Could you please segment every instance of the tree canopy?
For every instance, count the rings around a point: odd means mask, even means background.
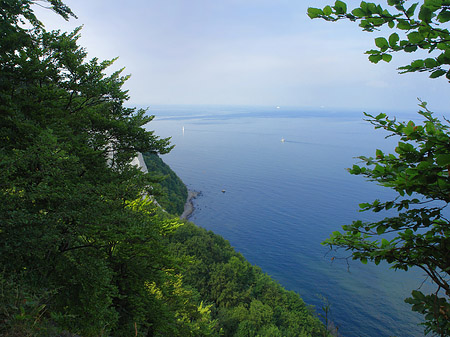
[[[235,253],[229,245],[222,244],[211,251],[211,239],[224,244],[221,237],[210,238],[191,224],[187,227],[194,235],[188,238],[181,229],[185,224],[169,213],[179,212],[186,197],[186,187],[157,156],[171,151],[170,139],[159,138],[145,126],[154,119],[145,110],[126,107],[128,95],[122,87],[127,78],[120,70],[105,74],[115,61],[88,60],[86,51],[78,45],[80,29],[68,33],[46,30],[32,10],[37,5],[47,7],[67,19],[76,15],[60,0],[0,0],[0,286],[0,335],[9,337],[44,336],[237,336],[279,335],[278,327],[295,326],[302,330],[291,334],[309,336],[326,331],[318,319],[312,315],[297,294],[283,295],[288,304],[275,311],[256,292],[252,295],[252,287],[270,283],[268,276],[261,277],[242,256]],[[206,274],[189,273],[202,265],[202,259],[213,259],[213,252],[233,258]],[[144,153],[151,170],[147,174],[131,164],[138,152]],[[239,310],[223,320],[215,310],[216,306],[239,306]],[[198,286],[207,278],[213,287],[211,293]],[[159,199],[166,212],[154,201],[161,190],[170,195]],[[197,262],[192,252],[190,247],[198,253]],[[281,286],[271,286],[282,294]],[[266,281],[257,283],[256,276]],[[177,237],[185,239],[173,244]],[[189,246],[194,242],[201,243],[195,247]]]
[[[207,303],[211,305],[211,314],[221,327],[223,336],[234,336],[238,337],[249,336],[274,337],[307,336],[330,336],[326,328],[314,314],[311,307],[307,306],[296,293],[284,289],[256,266],[252,266],[241,254],[234,251],[230,244],[226,240],[210,231],[197,227],[191,223],[187,223],[176,231],[169,239],[169,247],[178,257],[191,259],[192,263],[188,264],[183,274],[185,284],[193,288],[194,292]]]
[[[145,196],[152,193],[154,178],[129,164],[138,152],[167,153],[171,148],[168,139],[162,139],[142,127],[153,119],[145,111],[125,107],[129,95],[121,88],[127,77],[117,71],[105,76],[105,71],[115,61],[86,60],[86,51],[77,44],[80,28],[71,33],[47,32],[33,13],[33,4],[48,6],[66,19],[74,14],[60,0],[40,1],[2,0],[0,8],[0,173],[0,263],[2,267],[0,274],[0,333],[7,336],[50,335],[66,330],[85,336],[146,334],[161,335],[189,334],[197,329],[211,332],[208,310],[186,303],[179,277],[173,270],[177,263],[162,242],[162,238],[174,231],[181,224],[164,213]]]
[[[185,204],[188,196],[188,191],[186,187],[179,177],[175,173],[156,153],[144,153],[143,156],[145,163],[150,174],[157,180],[159,176],[160,181],[153,186],[154,188],[152,191],[158,203],[168,212],[172,214],[180,215],[183,213]]]
[[[441,336],[450,336],[450,226],[447,207],[450,200],[450,133],[448,120],[441,121],[429,110],[425,102],[420,102],[420,121],[401,122],[382,113],[375,115],[366,114],[367,120],[377,128],[387,131],[389,136],[399,137],[398,145],[391,154],[377,149],[374,157],[360,156],[362,163],[349,169],[351,174],[361,175],[372,181],[395,190],[398,195],[392,200],[383,201],[379,200],[360,204],[361,211],[381,212],[387,210],[394,210],[396,214],[374,222],[355,221],[351,224],[343,226],[343,233],[336,231],[323,243],[331,248],[337,247],[352,251],[352,259],[359,259],[362,263],[387,261],[393,268],[405,270],[414,267],[421,268],[436,287],[434,293],[426,294],[419,290],[412,290],[412,297],[404,300],[412,305],[412,310],[424,314],[425,333],[432,332]],[[450,0],[427,0],[411,4],[404,0],[387,0],[388,10],[375,3],[362,1],[359,7],[349,10],[346,3],[337,0],[333,6],[307,9],[310,18],[320,18],[330,21],[345,19],[358,23],[363,30],[373,32],[384,26],[394,32],[387,35],[375,38],[376,49],[367,51],[370,61],[376,63],[382,60],[389,62],[395,52],[412,53],[421,49],[429,52],[429,57],[414,60],[409,64],[399,68],[400,72],[429,72],[432,79],[445,75],[450,81],[450,34],[447,28],[450,17]]]

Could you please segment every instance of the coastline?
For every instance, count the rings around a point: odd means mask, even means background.
[[[184,210],[182,214],[180,215],[180,219],[184,219],[188,220],[188,219],[192,214],[195,208],[194,209],[193,201],[197,196],[201,194],[201,192],[196,191],[188,190],[188,196],[186,202],[184,206]]]

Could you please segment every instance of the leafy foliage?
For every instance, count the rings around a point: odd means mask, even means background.
[[[349,170],[351,174],[362,175],[387,187],[393,188],[399,194],[396,199],[383,202],[376,200],[371,203],[361,203],[360,207],[362,211],[380,212],[384,210],[397,210],[398,214],[376,222],[369,223],[355,220],[351,225],[342,226],[346,233],[335,232],[324,244],[352,250],[353,259],[358,259],[362,262],[373,261],[378,264],[384,259],[396,269],[408,270],[411,266],[421,268],[437,286],[436,293],[426,296],[418,291],[413,291],[413,297],[406,301],[413,305],[412,309],[425,314],[427,330],[447,336],[450,332],[450,305],[448,299],[450,289],[448,280],[449,272],[450,230],[445,211],[450,200],[449,180],[450,156],[448,145],[450,141],[449,128],[433,116],[423,102],[420,113],[425,119],[422,125],[417,125],[412,121],[405,123],[390,119],[384,114],[373,116],[366,114],[375,127],[384,129],[400,138],[394,154],[385,154],[380,150],[376,150],[376,157],[359,157],[366,166],[355,165]]]
[[[185,284],[193,288],[203,300],[210,304],[213,317],[217,320],[225,336],[322,336],[327,335],[325,327],[296,293],[284,289],[258,268],[246,261],[241,254],[235,252],[228,242],[221,237],[196,226],[191,223],[187,223],[175,232],[170,238],[170,249],[179,257],[191,261],[183,273]]]
[[[23,305],[19,313],[2,311],[6,318],[0,322],[3,335],[24,334],[34,335],[44,326],[49,326],[55,333],[65,330],[85,336],[114,335],[195,335],[194,331],[201,330],[206,336],[212,327],[208,308],[187,303],[188,292],[184,290],[174,269],[178,264],[161,241],[181,224],[142,196],[152,192],[155,179],[149,174],[144,174],[129,163],[140,152],[167,153],[171,148],[168,139],[161,139],[142,127],[153,119],[143,111],[125,107],[127,93],[121,87],[127,78],[118,71],[108,76],[104,72],[114,61],[86,60],[86,52],[77,45],[79,29],[71,33],[47,32],[31,11],[34,1],[7,0],[1,2],[0,22],[2,38],[0,49],[0,140],[2,145],[0,149],[0,261],[4,275],[8,275],[6,284],[17,283],[19,298],[41,298],[46,307]],[[72,13],[62,2],[51,0],[48,5],[66,18]],[[2,296],[4,307],[17,307],[15,298]]]
[[[153,194],[160,205],[168,212],[172,214],[179,215],[183,213],[186,200],[188,196],[188,192],[186,187],[179,177],[176,174],[156,153],[144,153],[143,155],[145,163],[149,172],[155,179],[159,176],[159,182],[154,184]]]
[[[374,63],[381,61],[390,62],[392,58],[392,53],[401,51],[411,53],[421,49],[430,52],[429,58],[413,60],[410,64],[399,68],[402,73],[411,72],[430,72],[430,78],[445,76],[450,81],[450,33],[446,26],[450,20],[450,2],[446,0],[427,0],[411,4],[405,0],[388,0],[389,11],[377,3],[361,1],[360,6],[348,11],[347,4],[339,0],[332,6],[327,6],[322,9],[316,8],[308,8],[308,14],[310,18],[320,18],[330,21],[345,19],[355,22],[359,22],[359,26],[365,31],[372,32],[384,27],[396,30],[387,37],[379,37],[374,40],[377,48],[366,52],[369,56],[369,60]]]
[[[323,243],[331,248],[338,247],[351,250],[353,259],[359,259],[362,263],[387,261],[396,269],[408,270],[411,266],[421,268],[436,286],[436,292],[426,295],[416,289],[406,301],[412,305],[412,309],[425,315],[425,332],[446,336],[450,336],[450,288],[449,283],[450,261],[450,232],[447,206],[450,201],[450,138],[448,120],[443,123],[427,109],[426,103],[421,103],[419,113],[424,122],[399,122],[382,114],[375,116],[367,114],[368,120],[377,128],[387,130],[390,136],[400,137],[395,153],[387,154],[377,149],[374,157],[359,156],[364,165],[355,165],[349,170],[351,174],[361,175],[384,186],[394,189],[399,194],[394,200],[382,201],[378,200],[360,204],[361,211],[380,212],[386,210],[396,211],[396,215],[374,222],[355,221],[350,225],[343,226],[344,233],[336,231]],[[428,0],[408,5],[406,0],[387,0],[394,13],[376,4],[362,1],[359,7],[349,11],[345,2],[336,1],[334,6],[327,6],[323,9],[309,8],[308,15],[312,18],[322,18],[329,21],[348,19],[358,23],[363,30],[371,32],[383,26],[396,30],[387,37],[379,37],[375,39],[376,50],[368,51],[370,61],[376,63],[382,60],[390,62],[393,52],[414,52],[420,49],[427,50],[432,57],[416,60],[400,68],[401,72],[430,72],[431,79],[445,75],[450,81],[450,34],[446,26],[450,20],[450,2],[446,0]]]
[[[125,107],[129,95],[121,88],[127,78],[118,71],[108,76],[104,74],[113,61],[86,60],[86,51],[77,44],[80,28],[71,33],[47,32],[34,14],[32,8],[38,1],[27,0],[0,0],[0,162],[0,335],[5,336],[53,336],[72,335],[95,336],[217,336],[222,334],[216,305],[225,308],[242,304],[241,294],[246,294],[242,326],[237,327],[233,317],[231,330],[240,330],[239,335],[247,335],[252,331],[271,336],[279,335],[274,317],[291,317],[290,326],[306,332],[320,331],[321,326],[295,294],[281,292],[279,285],[270,285],[269,278],[253,268],[229,247],[218,246],[218,256],[231,256],[206,274],[188,273],[183,277],[185,270],[205,267],[200,263],[186,264],[192,255],[186,256],[191,241],[177,245],[181,256],[168,241],[171,236],[180,237],[182,223],[153,202],[154,193],[160,188],[170,193],[167,201],[160,199],[171,213],[179,212],[179,198],[184,205],[186,188],[156,156],[172,150],[168,139],[162,139],[142,127],[153,119],[145,111]],[[251,287],[253,283],[274,288],[293,303],[291,312],[284,306],[274,311],[261,296],[254,300]],[[146,153],[155,170],[146,175],[130,163],[138,152]],[[66,5],[59,0],[39,1],[40,6],[47,6],[66,19],[74,15]],[[214,285],[212,294],[191,286],[204,283]],[[197,247],[200,256],[209,256],[203,243]],[[161,181],[162,175],[169,176],[168,182]],[[229,316],[229,312],[221,311],[221,315]],[[214,240],[226,242],[215,235]],[[279,310],[287,312],[280,316]]]

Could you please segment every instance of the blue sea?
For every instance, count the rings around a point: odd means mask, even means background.
[[[376,220],[375,214],[358,212],[358,203],[390,198],[395,195],[391,190],[366,181],[362,177],[350,175],[346,169],[359,161],[355,157],[361,155],[374,156],[376,148],[392,153],[396,143],[395,137],[385,139],[386,134],[366,122],[361,111],[335,111],[320,109],[314,110],[278,107],[178,106],[154,106],[148,112],[157,116],[147,127],[161,137],[172,137],[172,143],[176,145],[172,152],[162,157],[192,190],[201,191],[201,195],[194,202],[195,210],[189,220],[222,236],[251,263],[259,266],[287,289],[295,291],[321,315],[325,300],[331,305],[329,317],[341,336],[423,336],[423,328],[419,326],[422,316],[412,312],[409,305],[403,302],[413,289],[429,287],[421,270],[394,271],[387,265],[362,264],[347,258],[351,253],[343,251],[334,252],[320,244],[333,232],[355,220]],[[407,119],[418,117],[413,114],[396,116]]]

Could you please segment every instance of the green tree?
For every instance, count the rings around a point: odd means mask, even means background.
[[[182,181],[170,167],[155,153],[144,153],[143,157],[149,173],[156,179],[159,177],[159,182],[153,186],[154,188],[152,192],[154,195],[158,203],[168,212],[175,215],[180,215],[183,213],[185,204],[188,196],[188,190]]]
[[[0,292],[0,332],[4,335],[49,335],[66,330],[83,336],[116,335],[208,335],[213,327],[208,308],[191,304],[175,270],[179,264],[164,244],[163,238],[171,234],[180,224],[162,211],[144,195],[151,195],[155,178],[150,174],[145,174],[129,163],[139,152],[166,154],[172,148],[168,139],[162,139],[142,127],[154,118],[146,115],[146,111],[125,107],[129,95],[121,88],[127,77],[117,71],[105,76],[106,70],[114,61],[86,60],[86,51],[77,44],[80,28],[71,33],[47,32],[32,11],[36,3],[50,8],[67,19],[74,14],[60,1],[0,0],[0,245],[1,284],[4,291]],[[17,296],[10,296],[9,290],[16,290]]]
[[[394,189],[399,195],[394,199],[360,204],[361,210],[377,212],[385,210],[395,210],[397,214],[375,222],[354,221],[351,225],[343,226],[344,233],[335,232],[323,243],[331,248],[337,247],[352,251],[352,257],[364,263],[386,261],[396,269],[408,270],[411,266],[421,268],[437,287],[430,295],[414,289],[411,298],[404,300],[412,305],[412,309],[425,315],[425,331],[444,336],[450,335],[450,288],[449,283],[450,261],[450,231],[449,220],[446,216],[446,209],[450,200],[450,137],[448,121],[440,122],[427,108],[426,103],[421,103],[419,113],[423,122],[399,122],[382,114],[375,116],[367,114],[368,121],[378,128],[386,130],[390,136],[400,137],[394,154],[387,154],[377,149],[374,157],[360,156],[364,165],[355,165],[349,170],[351,174],[361,175],[384,186]],[[395,31],[388,36],[375,38],[376,49],[366,51],[371,62],[390,61],[394,52],[412,53],[420,49],[428,51],[430,57],[414,60],[409,64],[399,68],[400,72],[429,72],[432,79],[445,75],[450,81],[450,33],[446,27],[450,19],[450,0],[427,0],[412,4],[402,0],[388,0],[389,11],[374,3],[361,2],[360,6],[350,11],[344,2],[337,0],[333,6],[307,9],[310,18],[320,18],[330,21],[345,19],[358,22],[363,30],[373,32],[384,26]]]
[[[312,311],[296,293],[287,291],[257,267],[253,266],[234,250],[228,242],[221,237],[187,222],[176,230],[174,234],[169,237],[169,247],[178,256],[183,259],[188,259],[192,262],[187,264],[183,274],[185,283],[195,289],[202,299],[212,304],[211,311],[212,317],[217,320],[224,336],[322,336],[327,335],[326,329]]]

